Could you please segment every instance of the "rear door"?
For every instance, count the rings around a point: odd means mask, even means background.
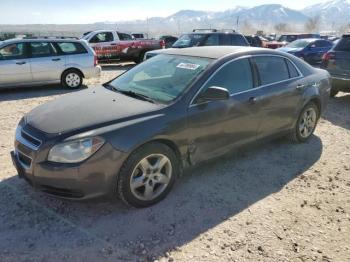
[[[25,43],[12,43],[0,48],[0,86],[4,85],[27,84],[32,82],[32,78],[28,56],[27,51],[27,47]]]
[[[295,120],[295,116],[301,102],[303,93],[302,90],[302,75],[290,60],[279,56],[257,56],[252,58],[259,75],[259,89],[261,93],[260,99],[261,119],[262,120],[258,131],[258,137],[264,137],[290,129]]]
[[[329,63],[328,68],[327,68],[332,75],[335,76],[341,77],[350,78],[350,35],[346,35],[348,36],[343,36],[342,38],[334,48],[335,55],[335,59],[334,61]]]
[[[314,63],[318,63],[322,61],[322,58],[325,53],[331,49],[332,45],[330,42],[323,40],[318,40],[307,47],[309,48],[308,52],[309,50],[308,56],[306,60]]]
[[[40,82],[57,81],[61,79],[61,75],[65,68],[65,57],[59,54],[59,53],[55,46],[50,42],[31,42],[29,44],[30,62],[33,79],[34,82]]]
[[[203,87],[199,93],[204,92],[208,87],[215,86],[225,88],[230,92],[230,99],[223,101],[213,101],[205,103],[197,103],[195,98],[188,109],[188,121],[190,130],[189,141],[193,153],[191,157],[193,162],[199,162],[225,153],[233,147],[255,140],[260,117],[259,103],[257,102],[259,95],[259,90],[254,88],[254,79],[249,58],[229,62],[215,72]]]

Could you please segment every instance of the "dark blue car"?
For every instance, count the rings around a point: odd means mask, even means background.
[[[280,51],[292,54],[302,59],[311,64],[317,64],[321,62],[322,60],[323,55],[329,51],[333,46],[333,43],[327,40],[311,38],[307,39],[303,39],[297,40],[291,43],[284,47],[277,49]]]

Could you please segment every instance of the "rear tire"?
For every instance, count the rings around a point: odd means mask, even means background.
[[[120,170],[118,178],[117,187],[119,197],[128,205],[139,208],[151,206],[159,202],[165,198],[170,191],[175,182],[176,178],[180,171],[179,167],[178,160],[173,150],[166,145],[158,142],[154,142],[145,145],[133,152],[125,162]]]
[[[292,131],[290,137],[293,142],[299,143],[303,143],[308,141],[313,134],[316,128],[317,124],[320,114],[319,110],[317,106],[314,102],[309,102],[303,109],[300,114],[297,121],[295,126]]]
[[[141,63],[142,61],[143,63],[145,53],[147,52],[144,51],[140,53],[138,57],[134,59],[134,62],[137,64]]]
[[[81,87],[83,82],[83,76],[81,72],[75,69],[69,69],[63,73],[61,79],[61,83],[64,87],[72,89],[76,89]]]

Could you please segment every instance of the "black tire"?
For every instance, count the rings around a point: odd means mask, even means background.
[[[334,98],[338,93],[339,91],[336,90],[332,88],[330,92],[330,97]]]
[[[65,88],[76,89],[80,88],[82,86],[83,82],[83,77],[82,73],[78,70],[74,69],[68,69],[70,70],[66,70],[62,75],[61,79],[61,83]],[[74,77],[72,78],[74,79],[70,79],[70,76]]]
[[[303,109],[300,113],[298,117],[298,119],[291,133],[290,138],[293,142],[300,143],[304,143],[308,141],[313,134],[316,128],[320,115],[319,109],[317,105],[313,102],[309,102]],[[309,136],[305,137],[302,136],[301,133],[299,126],[306,111],[310,109],[311,107],[316,113],[316,121],[315,125],[312,130]]]
[[[143,63],[144,56],[146,52],[147,51],[142,51],[139,55],[138,57],[134,58],[134,62],[137,64],[141,63],[142,61]]]
[[[148,207],[157,203],[164,199],[170,191],[173,186],[180,171],[179,165],[179,161],[176,156],[174,152],[171,148],[164,144],[156,142],[152,142],[145,145],[133,152],[125,162],[120,170],[118,177],[117,186],[117,191],[119,198],[123,200],[123,202],[130,206],[138,208]],[[148,156],[154,154],[161,154],[165,156],[170,160],[172,168],[172,174],[169,182],[162,193],[152,200],[147,201],[137,198],[132,192],[130,183],[132,174],[134,170],[140,162],[140,161]]]

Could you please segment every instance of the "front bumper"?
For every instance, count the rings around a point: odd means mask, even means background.
[[[349,78],[340,76],[333,76],[333,75],[331,76],[332,82],[332,89],[339,91],[348,92],[350,92],[350,76]]]
[[[115,150],[112,146],[107,143],[91,157],[79,164],[67,164],[53,163],[46,160],[48,151],[44,143],[36,151],[16,140],[15,150],[11,152],[11,157],[14,165],[20,178],[24,179],[35,189],[57,197],[70,199],[81,200],[114,195],[116,191],[117,176],[121,167],[127,156],[126,154]]]

